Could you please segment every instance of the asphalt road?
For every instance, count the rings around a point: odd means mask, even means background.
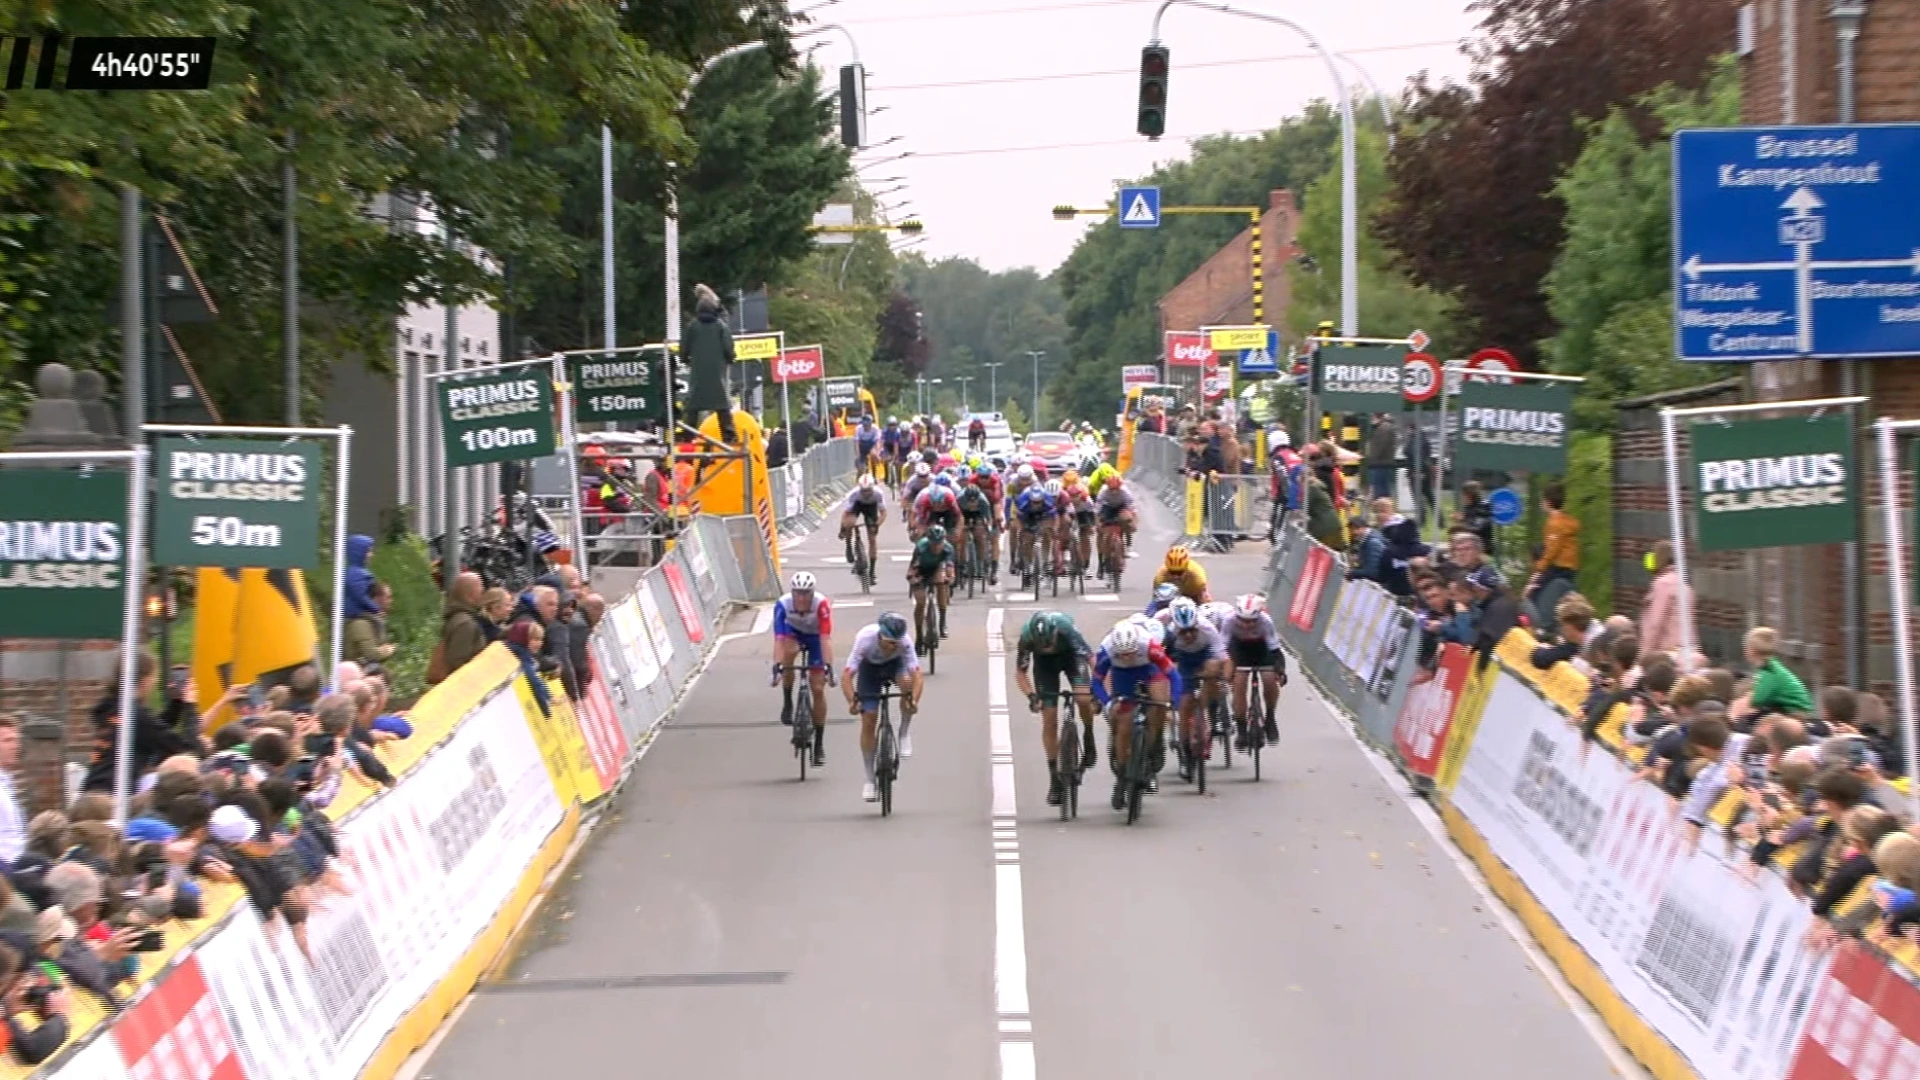
[[[1440,1080],[1585,1080],[1616,1075],[1600,1047],[1338,722],[1300,686],[1282,692],[1282,744],[1257,785],[1239,765],[1200,797],[1169,771],[1134,828],[1105,808],[1104,769],[1090,774],[1079,821],[1063,824],[1042,799],[1048,782],[1035,719],[1017,701],[1001,735],[1012,742],[995,784],[995,695],[1011,687],[1011,647],[1032,599],[957,602],[888,820],[861,799],[857,731],[830,690],[829,766],[799,784],[767,676],[769,640],[757,635],[725,644],[678,719],[663,732],[554,899],[512,972],[474,996],[418,1073],[439,1080],[517,1080],[544,1075],[878,1080],[1013,1077],[1341,1077]],[[861,597],[828,534],[786,548],[787,570],[813,569],[837,604],[837,655],[880,609],[906,606],[903,565],[889,557],[874,597]],[[1093,636],[1143,601],[1144,562],[1132,572],[1127,602],[1061,599]],[[1266,545],[1204,560],[1219,594],[1255,587]],[[1138,547],[1156,555],[1172,537],[1171,515],[1152,506]],[[882,552],[905,555],[905,533],[889,522]],[[1002,621],[1007,655],[989,657],[990,626]]]

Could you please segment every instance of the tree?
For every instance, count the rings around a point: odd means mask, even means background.
[[[1553,197],[1553,187],[1584,146],[1586,123],[1664,83],[1693,88],[1708,76],[1712,58],[1732,45],[1735,0],[1607,0],[1479,0],[1480,37],[1468,47],[1475,67],[1467,85],[1416,80],[1409,92],[1401,134],[1388,162],[1394,198],[1373,223],[1414,281],[1456,299],[1473,344],[1500,345],[1533,362],[1554,328],[1542,284],[1564,239],[1563,205]]]
[[[1032,373],[1029,350],[1043,351],[1042,378],[1048,380],[1071,365],[1064,311],[1065,303],[1054,281],[1026,267],[994,273],[965,258],[949,258],[931,262],[911,255],[899,263],[904,287],[919,305],[934,359],[928,372],[954,384],[961,376],[971,380],[970,398],[989,401],[993,386],[1025,385]],[[1003,365],[995,371],[984,366],[991,362]]]
[[[878,401],[898,398],[913,381],[925,374],[932,353],[925,336],[921,313],[913,299],[904,289],[894,288],[876,321],[877,333],[873,361],[869,369],[869,386]]]
[[[1738,68],[1730,57],[1717,64],[1709,81],[1695,91],[1665,85],[1587,126],[1586,146],[1553,190],[1565,210],[1565,241],[1543,285],[1558,331],[1542,348],[1548,366],[1558,373],[1586,376],[1577,413],[1582,427],[1611,429],[1614,401],[1701,382],[1715,377],[1719,367],[1680,363],[1673,356],[1671,225],[1671,133],[1682,128],[1737,124],[1740,106]]]
[[[1455,355],[1462,340],[1454,328],[1453,304],[1432,290],[1414,285],[1393,262],[1392,252],[1373,234],[1362,229],[1356,254],[1361,336],[1401,338],[1417,328],[1427,331],[1434,341],[1429,350],[1440,356]],[[1321,321],[1339,322],[1341,281],[1341,166],[1333,163],[1307,190],[1298,236],[1299,246],[1313,262],[1288,265],[1292,297],[1286,311],[1286,325],[1297,338],[1310,335]],[[1367,221],[1387,202],[1386,135],[1377,129],[1362,128],[1356,140],[1356,181],[1359,220]]]

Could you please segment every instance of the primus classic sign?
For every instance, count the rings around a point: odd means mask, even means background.
[[[513,373],[469,379],[445,379],[438,384],[446,463],[450,467],[535,458],[552,453],[555,447],[554,423],[551,381],[543,370],[532,368]]]
[[[1403,345],[1348,345],[1328,344],[1317,348],[1314,364],[1314,386],[1322,411],[1362,413],[1398,412],[1406,407],[1401,383],[1408,349]]]
[[[664,349],[607,357],[579,356],[572,359],[575,419],[582,422],[606,422],[628,420],[647,420],[663,422],[666,418],[665,397],[662,391]]]
[[[1464,468],[1561,474],[1566,473],[1572,392],[1570,384],[1555,382],[1507,385],[1470,381],[1462,387],[1456,460]]]
[[[151,556],[158,565],[313,569],[318,567],[321,487],[321,451],[312,443],[175,438],[159,440],[156,457],[155,526]]]
[[[57,469],[37,470],[10,469],[0,475],[0,545],[0,637],[107,639],[120,637],[124,613],[123,568],[127,554],[124,543],[128,481],[125,471]]]
[[[1691,425],[1695,495],[1694,524],[1701,550],[1726,550],[1854,541],[1857,537],[1855,502],[1858,485],[1850,419],[1844,415],[1815,418],[1797,417],[1724,423],[1709,419]]]

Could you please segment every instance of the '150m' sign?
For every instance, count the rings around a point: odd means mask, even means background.
[[[476,378],[443,380],[437,387],[444,437],[446,465],[461,466],[542,457],[555,452],[554,412],[551,381],[544,369],[526,368],[516,372]]]

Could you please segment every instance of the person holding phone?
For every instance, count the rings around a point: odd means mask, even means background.
[[[22,949],[26,942],[16,940],[16,935],[8,934],[5,942],[0,943],[0,1009],[8,1049],[15,1060],[26,1065],[36,1065],[48,1059],[66,1043],[70,1034],[69,1020],[70,1000],[64,986],[34,960],[32,952]],[[29,1029],[18,1018],[31,1016],[35,1025]]]
[[[182,682],[177,692],[170,686],[163,712],[156,714],[144,704],[159,689],[161,680],[156,660],[144,651],[137,656],[134,673],[135,713],[133,720],[133,774],[147,773],[167,757],[178,753],[192,753],[200,749],[199,716],[194,709],[194,687],[190,678]],[[116,685],[91,710],[95,736],[84,791],[113,791],[116,773],[116,742],[119,726],[119,693]]]

